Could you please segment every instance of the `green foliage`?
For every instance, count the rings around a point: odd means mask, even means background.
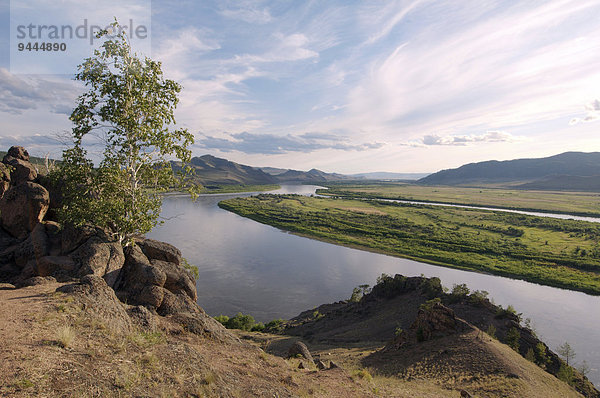
[[[397,337],[401,335],[404,331],[401,327],[399,323],[396,326],[394,333],[395,336]]]
[[[561,363],[558,373],[557,372],[556,377],[566,383],[571,385],[573,382],[574,376],[574,372],[572,367],[564,363]]]
[[[466,284],[454,284],[449,298],[451,302],[455,303],[464,299],[469,295],[470,291]]]
[[[520,332],[514,327],[513,327],[507,331],[505,338],[505,343],[510,347],[517,352],[519,352],[519,348],[520,346],[519,342],[520,336]]]
[[[565,343],[558,347],[557,351],[558,355],[559,355],[565,359],[567,366],[569,366],[569,363],[573,361],[576,356],[576,354],[568,342],[565,342]]]
[[[317,310],[314,310],[312,314],[313,320],[318,320],[324,317],[325,315],[321,313]]]
[[[229,319],[225,325],[229,329],[238,329],[246,331],[250,331],[255,324],[254,318],[250,315],[244,315],[240,312],[233,317]]]
[[[432,311],[433,307],[437,304],[441,304],[441,299],[438,297],[431,299],[420,305],[420,310],[427,311]]]
[[[260,332],[264,331],[265,327],[265,326],[263,323],[259,322],[257,323],[256,323],[251,327],[251,331],[254,332]]]
[[[199,276],[199,271],[197,266],[189,264],[189,263],[186,258],[182,258],[182,265],[185,269],[189,270],[194,277],[195,280],[198,280]]]
[[[481,291],[477,290],[471,293],[469,297],[469,301],[474,304],[477,305],[483,305],[488,299],[489,292],[485,291]]]
[[[362,298],[363,297],[371,291],[370,287],[367,283],[362,285],[358,285],[360,286],[354,288],[351,296],[349,300],[349,302],[355,302],[353,303],[359,302]]]
[[[276,319],[269,322],[265,325],[265,327],[264,331],[270,333],[282,333],[285,327],[285,323],[283,319]]]
[[[526,354],[525,358],[531,362],[535,363],[536,358],[535,355],[534,350],[531,348],[529,348]]]
[[[497,331],[496,327],[492,324],[490,324],[487,329],[486,332],[489,336],[495,339],[497,339],[496,332]]]
[[[578,371],[585,377],[586,377],[590,370],[590,367],[587,361],[584,360],[577,368]]]
[[[70,118],[74,125],[72,130],[73,146],[63,152],[63,161],[51,177],[55,181],[61,181],[64,205],[60,212],[61,221],[80,225],[89,223],[108,228],[120,242],[129,243],[135,235],[146,233],[159,223],[161,204],[160,194],[178,183],[173,173],[169,159],[175,157],[184,162],[190,161],[191,152],[187,147],[193,143],[193,135],[184,129],[170,130],[170,126],[175,124],[174,113],[181,86],[175,82],[164,78],[160,63],[147,58],[141,59],[133,53],[124,30],[116,22],[112,25],[118,33],[110,38],[107,31],[99,32],[98,37],[107,37],[103,45],[81,64],[75,78],[87,87],[87,91],[79,96],[77,105]],[[87,157],[84,141],[93,135],[100,135],[104,144],[103,156],[98,168],[94,168],[92,163]]]
[[[547,354],[546,347],[542,342],[539,342],[536,346],[535,350],[537,355],[537,363],[542,369],[546,369],[546,367],[550,362],[551,361]]]
[[[224,315],[217,315],[219,316],[215,316],[214,319],[221,323],[224,326],[226,326],[230,318],[228,316]]]

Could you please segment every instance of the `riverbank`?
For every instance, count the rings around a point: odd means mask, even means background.
[[[330,183],[324,184],[329,188],[317,190],[317,194],[327,196],[336,196],[348,198],[381,199],[416,201],[428,203],[440,203],[452,205],[483,207],[492,207],[500,209],[548,213],[565,214],[586,217],[600,217],[599,207],[599,198],[597,193],[581,192],[514,190],[499,188],[483,188],[411,185],[404,183],[383,182],[379,183],[367,182],[363,183]]]
[[[600,235],[600,226],[593,223],[570,220],[555,220],[546,218],[462,208],[440,209],[433,206],[358,200],[331,199],[273,195],[259,195],[258,197],[230,199],[219,203],[220,207],[256,221],[314,238],[444,266],[511,277],[537,283],[600,295],[600,253],[596,243]]]

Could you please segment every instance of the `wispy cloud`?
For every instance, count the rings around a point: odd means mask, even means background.
[[[592,101],[584,107],[586,111],[586,116],[582,118],[579,117],[571,119],[570,124],[573,125],[577,124],[581,122],[591,122],[600,119],[600,100],[597,99]]]
[[[26,77],[14,75],[4,68],[0,68],[0,112],[8,113],[18,115],[28,110],[41,109],[49,110],[49,112],[70,115],[74,106],[75,101],[80,89],[77,85],[67,80],[63,80],[50,77],[49,78],[30,76]]]
[[[363,151],[369,149],[379,148],[384,144],[378,143],[368,143],[358,144],[352,143],[346,138],[330,134],[312,133],[307,133],[295,136],[290,134],[281,136],[270,134],[253,134],[246,132],[235,134],[230,134],[223,138],[204,135],[196,140],[197,145],[203,148],[217,150],[224,152],[237,151],[249,154],[281,154],[291,152],[311,152],[323,149],[332,149],[346,151]]]
[[[427,146],[439,145],[460,146],[476,143],[512,142],[518,140],[509,133],[498,131],[490,131],[483,134],[477,135],[439,135],[433,134],[424,136],[418,143]]]
[[[262,7],[254,2],[244,1],[237,1],[231,4],[226,4],[224,8],[220,12],[220,14],[228,18],[242,21],[253,24],[265,24],[272,21],[272,17],[268,7]]]

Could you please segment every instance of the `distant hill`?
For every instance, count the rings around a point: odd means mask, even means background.
[[[404,173],[382,172],[369,172],[371,173],[366,173],[352,174],[351,177],[361,178],[373,180],[373,179],[380,180],[417,180],[426,177],[431,173]]]
[[[505,161],[489,161],[467,164],[458,168],[443,170],[420,179],[418,183],[436,185],[455,185],[485,183],[514,182],[520,181],[526,183],[539,184],[538,187],[547,186],[555,186],[561,181],[566,184],[570,176],[585,177],[600,176],[600,152],[585,153],[581,152],[568,152],[544,158],[528,159],[520,159]],[[559,188],[539,188],[543,189],[561,189]],[[537,180],[546,180],[546,184]],[[551,184],[550,180],[555,180]]]
[[[261,185],[283,183],[313,183],[351,179],[350,177],[334,173],[326,173],[317,169],[313,169],[307,172],[303,171],[265,167],[260,168],[244,165],[221,158],[210,155],[204,155],[204,156],[191,158],[190,166],[195,170],[195,178],[197,182],[205,186],[216,185]],[[174,162],[173,165],[178,168],[179,164]]]
[[[514,187],[519,189],[540,190],[556,190],[592,192],[600,192],[600,175],[590,176],[553,175],[535,181],[514,186]]]
[[[211,155],[206,155],[199,157],[195,157],[191,159],[190,166],[195,170],[195,179],[201,184],[206,186],[213,185],[227,185],[232,184],[253,185],[276,184],[277,182],[274,177],[256,168],[240,164],[224,159],[215,157]]]

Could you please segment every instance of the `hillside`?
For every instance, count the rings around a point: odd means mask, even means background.
[[[261,168],[249,166],[230,161],[226,159],[215,157],[211,155],[204,155],[204,156],[192,158],[190,165],[195,173],[194,179],[199,183],[205,186],[240,185],[265,185],[281,183],[315,183],[348,179],[349,177],[340,174],[330,173],[326,173],[316,169],[313,169],[307,172],[303,171],[265,167]],[[181,164],[173,162],[174,167],[179,167]]]
[[[520,159],[504,161],[487,161],[467,164],[458,168],[443,170],[420,179],[418,183],[433,185],[452,185],[490,183],[523,182],[531,182],[551,176],[571,176],[588,177],[600,175],[600,152],[589,153],[577,152],[566,152],[561,154],[544,158],[528,159]]]

